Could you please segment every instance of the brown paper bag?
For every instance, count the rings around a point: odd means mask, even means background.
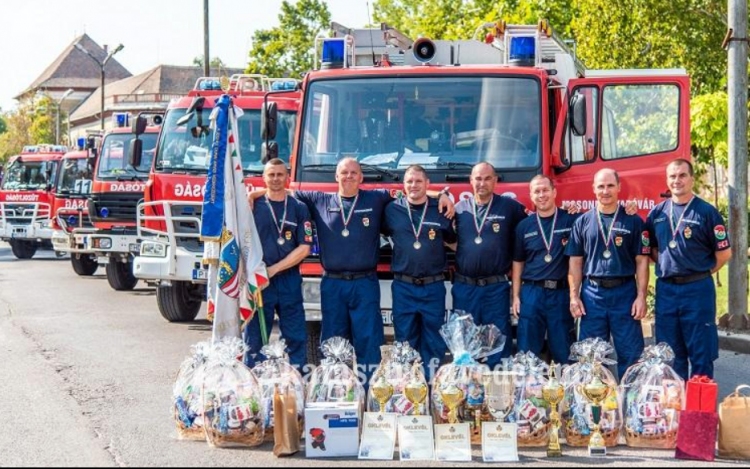
[[[276,457],[291,455],[299,451],[300,432],[296,406],[296,398],[294,390],[291,386],[285,386],[284,392],[281,392],[278,383],[275,387],[273,401],[274,423],[274,445],[273,452]]]
[[[739,385],[732,394],[728,395],[719,406],[719,426],[718,449],[719,457],[729,459],[750,459],[750,426],[750,397],[740,393],[740,389],[750,389],[749,385]]]

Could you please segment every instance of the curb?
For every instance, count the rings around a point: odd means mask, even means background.
[[[750,354],[750,335],[733,332],[729,332],[720,330],[718,331],[719,341],[719,349],[744,354]]]

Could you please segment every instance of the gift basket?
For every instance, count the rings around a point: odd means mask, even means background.
[[[548,382],[544,375],[550,367],[530,351],[519,353],[512,358],[512,368],[514,373],[515,383],[514,410],[506,420],[510,422],[516,422],[518,431],[517,436],[518,446],[528,447],[547,446],[551,424],[549,418],[550,410],[549,403],[543,399],[542,389]]]
[[[295,397],[296,412],[299,422],[299,428],[304,428],[304,408],[305,386],[303,378],[297,369],[290,364],[284,339],[280,339],[271,342],[260,349],[261,354],[268,358],[251,369],[260,383],[262,392],[261,403],[265,419],[264,423],[266,438],[270,440],[274,433],[274,417],[273,406],[275,389],[278,385],[279,392],[284,393],[289,387]]]
[[[190,440],[205,440],[205,435],[203,424],[203,405],[201,392],[203,383],[205,368],[211,348],[209,342],[200,342],[191,346],[191,356],[185,359],[181,365],[173,388],[172,411],[178,434],[178,438]]]
[[[625,438],[628,446],[666,449],[675,448],[680,414],[684,401],[684,382],[669,364],[675,359],[672,349],[665,342],[646,347],[639,361],[628,369],[624,375],[620,387],[621,408],[624,412],[625,428]]]
[[[431,395],[433,420],[436,424],[449,423],[449,408],[444,402],[443,394],[456,388],[460,389],[462,398],[456,408],[456,422],[472,422],[474,436],[482,436],[477,427],[482,418],[485,401],[484,380],[490,369],[476,360],[499,352],[503,348],[506,338],[495,325],[475,325],[471,315],[454,312],[439,331],[452,355],[454,362],[440,366],[433,380]]]
[[[381,406],[373,393],[374,383],[383,377],[393,390],[393,394],[385,404],[385,412],[397,413],[403,415],[411,415],[415,413],[414,404],[408,399],[404,392],[407,385],[411,383],[423,384],[426,394],[427,382],[421,366],[414,364],[419,362],[420,356],[418,352],[410,346],[409,342],[396,342],[392,345],[381,346],[381,362],[373,374],[367,397],[367,411],[378,412]],[[422,415],[426,414],[429,407],[429,403],[426,398],[419,406],[418,413]]]
[[[611,371],[602,365],[612,365],[617,362],[605,357],[614,351],[612,345],[598,338],[591,338],[575,343],[571,346],[571,359],[578,363],[564,367],[561,382],[565,388],[564,396],[561,407],[561,418],[562,426],[565,430],[567,444],[571,446],[587,446],[593,429],[592,403],[583,395],[582,387],[591,382],[597,373],[599,379],[610,388],[608,395],[602,404],[600,424],[600,429],[606,446],[616,446],[619,438],[622,417],[619,410],[617,394],[617,381]]]
[[[321,351],[324,357],[319,365],[313,372],[307,387],[307,393],[305,401],[309,403],[320,402],[357,402],[362,406],[365,400],[365,395],[363,386],[358,379],[356,372],[356,359],[354,349],[348,340],[341,337],[333,337],[321,343]]]
[[[215,347],[206,366],[203,389],[203,404],[205,419],[204,426],[207,440],[210,445],[219,447],[232,446],[258,446],[264,442],[264,417],[261,405],[262,391],[260,383],[251,370],[236,358],[243,355],[245,346],[240,339],[233,338],[220,341]]]

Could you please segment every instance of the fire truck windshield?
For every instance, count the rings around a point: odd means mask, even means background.
[[[57,161],[23,161],[20,157],[10,164],[6,169],[2,187],[3,190],[44,190],[53,177],[56,172],[57,166]]]
[[[159,146],[155,169],[160,172],[187,171],[194,173],[206,173],[209,163],[210,150],[213,139],[213,131],[208,126],[211,109],[202,109],[200,119],[194,115],[186,125],[178,126],[177,122],[185,113],[185,109],[176,109],[169,112],[163,125],[164,129]],[[260,111],[256,109],[249,110],[245,109],[238,119],[238,138],[240,145],[240,154],[244,172],[259,173],[264,169],[261,157]],[[296,121],[296,112],[279,111],[276,141],[279,146],[279,157],[288,162],[292,146]]]
[[[139,139],[142,140],[143,156],[140,165],[134,169],[129,163],[129,150],[131,142],[135,136],[131,133],[111,133],[106,136],[103,141],[97,169],[97,177],[101,179],[130,180],[137,178],[145,178],[150,169],[156,144],[157,134],[152,132],[140,135]]]
[[[491,162],[498,170],[528,169],[539,167],[541,160],[540,130],[541,126],[540,84],[535,79],[518,77],[436,76],[396,77],[318,80],[311,82],[306,97],[300,162],[303,170],[325,169],[335,165],[342,157],[356,157],[361,163],[385,169],[404,169],[412,164],[420,164],[427,169],[450,168],[468,172],[473,164],[484,161]]]
[[[60,170],[60,174],[58,178],[56,192],[67,194],[86,194],[90,192],[91,182],[91,172],[88,165],[88,160],[85,158],[67,158],[62,160],[62,165]]]

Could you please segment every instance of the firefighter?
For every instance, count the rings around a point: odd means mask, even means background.
[[[263,291],[264,313],[267,334],[270,335],[275,313],[279,318],[279,326],[282,338],[286,341],[290,363],[301,370],[307,362],[306,353],[307,336],[302,294],[302,281],[299,269],[299,263],[308,256],[313,239],[310,215],[307,206],[285,192],[289,177],[287,168],[282,160],[275,158],[266,163],[263,173],[263,179],[267,189],[263,198],[254,204],[253,215],[263,250],[263,260],[266,265],[270,283]],[[244,338],[248,348],[244,361],[247,366],[253,367],[262,345],[259,315],[255,315],[246,328]]]
[[[506,357],[510,356],[512,345],[510,314],[510,284],[508,275],[511,269],[515,230],[518,223],[527,217],[523,205],[511,198],[493,194],[498,176],[490,163],[482,162],[472,168],[470,180],[475,197],[465,199],[456,204],[455,228],[457,233],[456,256],[456,271],[454,275],[452,290],[453,307],[471,314],[476,324],[495,324],[507,338],[502,352],[488,357],[487,365],[493,367]]]
[[[718,210],[692,192],[694,181],[692,163],[683,159],[676,159],[666,167],[667,185],[671,192],[671,198],[652,209],[647,218],[647,225],[652,246],[652,257],[656,263],[656,321],[655,328],[657,342],[667,342],[675,353],[673,368],[683,379],[688,380],[688,361],[690,366],[690,375],[703,375],[713,377],[713,363],[718,357],[718,336],[716,324],[716,299],[715,286],[710,274],[718,271],[730,258],[732,253],[723,218]]]
[[[570,312],[574,318],[580,318],[579,340],[598,337],[608,342],[611,333],[618,360],[618,372],[620,379],[624,374],[625,370],[639,358],[645,346],[640,321],[646,313],[646,301],[648,282],[649,237],[643,233],[643,222],[638,215],[628,215],[620,206],[618,199],[620,188],[619,174],[611,169],[602,169],[595,174],[593,187],[597,202],[596,208],[583,215],[574,223],[565,253],[569,256]]]
[[[545,175],[536,175],[530,182],[530,198],[536,209],[536,213],[521,221],[516,228],[513,265],[512,298],[512,314],[518,318],[517,343],[520,352],[530,351],[537,355],[541,353],[546,333],[551,357],[557,363],[569,362],[570,348],[575,336],[575,324],[569,310],[568,259],[564,252],[569,239],[572,226],[577,216],[557,208],[556,199],[557,194],[552,179]]]
[[[427,198],[427,188],[430,183],[425,168],[416,164],[406,169],[404,176],[404,197],[400,197],[387,206],[385,212],[385,232],[390,236],[393,243],[393,258],[391,267],[394,275],[392,286],[392,306],[395,341],[408,341],[413,348],[419,352],[430,379],[445,356],[446,345],[438,331],[445,321],[445,286],[446,250],[444,242],[455,243],[455,234],[451,220],[439,213],[437,200]]]

